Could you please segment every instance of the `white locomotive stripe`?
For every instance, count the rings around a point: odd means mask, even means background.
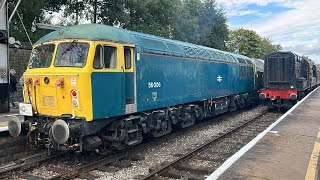
[[[216,179],[222,174],[233,164],[242,156],[249,150],[261,139],[273,128],[279,123],[288,115],[298,106],[313,93],[318,89],[320,88],[319,86],[318,88],[317,88],[311,92],[305,97],[291,108],[284,114],[275,122],[262,132],[256,137],[243,147],[237,152],[232,156],[225,161],[222,165],[209,176],[205,179],[210,180],[214,180]]]

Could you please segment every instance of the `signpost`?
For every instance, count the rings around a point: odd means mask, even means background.
[[[1,0],[0,3],[0,113],[10,112],[9,103],[9,81],[8,60],[8,31],[8,23],[7,0]]]

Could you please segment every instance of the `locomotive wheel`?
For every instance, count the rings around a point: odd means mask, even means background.
[[[160,126],[162,126],[160,130],[155,130],[151,132],[152,137],[156,138],[159,137],[163,136],[167,134],[171,133],[172,129],[172,124],[170,120],[166,121],[164,121],[160,124],[163,124]]]
[[[10,119],[8,123],[8,127],[10,135],[14,137],[18,137],[20,135],[21,131],[21,123],[19,119],[16,116],[12,115],[14,116],[10,116]]]
[[[181,129],[189,127],[195,124],[196,116],[192,113],[185,113],[184,117],[185,117],[178,125]]]

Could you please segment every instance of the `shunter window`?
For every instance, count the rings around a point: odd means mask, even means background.
[[[131,49],[127,48],[125,48],[124,51],[125,65],[125,69],[130,69],[131,67]]]

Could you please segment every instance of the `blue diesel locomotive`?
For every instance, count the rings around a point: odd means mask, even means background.
[[[15,136],[19,135],[21,128],[29,132],[29,143],[43,144],[47,147],[63,150],[76,149],[90,151],[102,148],[112,148],[120,150],[141,143],[144,133],[155,138],[169,133],[175,128],[186,128],[208,116],[213,116],[247,106],[254,103],[258,96],[255,81],[255,63],[248,57],[198,45],[163,38],[104,25],[91,24],[68,27],[55,31],[43,37],[35,44],[25,76],[24,103],[20,103],[20,113],[25,116],[25,123],[21,125],[14,118],[9,124],[9,132]],[[41,62],[45,56],[45,63]]]

